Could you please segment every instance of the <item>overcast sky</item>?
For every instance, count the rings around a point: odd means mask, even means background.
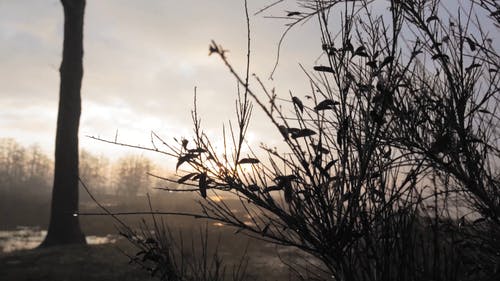
[[[194,87],[198,89],[199,112],[205,129],[216,141],[222,134],[222,127],[230,119],[235,120],[236,81],[217,56],[208,56],[209,42],[214,40],[228,50],[228,57],[238,71],[244,73],[246,52],[246,28],[244,0],[144,0],[87,0],[84,33],[84,75],[82,93],[83,105],[80,132],[80,146],[94,153],[113,157],[134,151],[98,142],[85,137],[91,135],[113,140],[117,130],[120,141],[132,144],[149,145],[150,131],[154,131],[167,139],[189,137],[192,131],[191,113]],[[62,8],[59,0],[0,0],[0,137],[11,137],[26,145],[37,143],[48,153],[53,154],[58,99],[59,79],[58,69],[61,59],[63,20]],[[295,0],[288,0],[258,15],[252,14],[277,0],[250,0],[249,7],[251,26],[252,49],[251,72],[259,75],[269,88],[275,87],[278,96],[289,98],[289,90],[300,97],[310,94],[308,82],[298,63],[310,70],[321,53],[321,46],[319,32],[314,20],[297,27],[286,38],[280,57],[280,63],[273,81],[267,79],[274,66],[279,38],[284,30],[286,21],[271,18],[267,16],[285,16],[287,11],[293,11]],[[260,110],[255,108],[248,138],[253,146],[262,142],[273,145],[282,139]],[[386,9],[386,1],[378,1],[375,9]],[[453,10],[457,7],[450,3],[446,8]]]
[[[112,156],[123,154],[122,149],[87,139],[85,134],[113,139],[117,129],[122,142],[147,145],[151,129],[167,138],[188,136],[192,130],[191,115],[194,86],[198,88],[199,107],[205,128],[211,134],[220,135],[224,122],[234,117],[235,81],[218,58],[208,56],[208,44],[213,39],[230,51],[228,56],[238,70],[243,71],[245,62],[246,28],[243,0],[182,1],[160,0],[137,1],[133,0],[87,0],[84,34],[84,75],[82,92],[83,106],[80,131],[81,147],[98,154],[103,153]],[[58,96],[59,75],[58,70],[61,58],[63,18],[61,3],[56,0],[0,0],[0,137],[13,137],[23,144],[39,143],[49,154],[53,152]],[[274,65],[277,44],[286,22],[263,17],[270,15],[283,16],[287,7],[280,5],[263,14],[251,16],[252,34],[252,71],[260,75],[271,87],[275,86],[279,94],[286,97],[289,90],[297,91],[299,95],[306,95],[307,83],[298,64],[312,65],[314,60],[320,53],[319,37],[312,23],[301,26],[287,38],[280,65],[273,81],[266,80]],[[257,109],[250,132],[251,139],[257,142],[278,137],[275,132],[269,133],[270,127]],[[275,0],[252,0],[249,9],[252,14]]]

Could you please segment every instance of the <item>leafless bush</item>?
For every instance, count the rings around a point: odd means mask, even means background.
[[[290,92],[287,98],[280,97],[255,75],[251,87],[248,63],[246,73],[241,77],[228,61],[226,49],[214,42],[210,46],[210,54],[218,55],[240,84],[236,98],[237,122],[223,130],[225,153],[218,153],[202,128],[195,104],[193,112],[194,139],[181,139],[175,144],[166,142],[156,135],[152,139],[155,151],[158,140],[168,149],[161,152],[178,158],[177,167],[185,171],[168,181],[184,184],[190,190],[199,192],[202,198],[203,216],[226,223],[251,236],[300,249],[318,258],[335,280],[477,280],[499,275],[497,246],[494,251],[484,251],[478,246],[493,245],[498,234],[500,197],[498,179],[498,106],[499,58],[488,33],[483,20],[491,20],[498,25],[498,5],[488,1],[458,1],[456,12],[450,11],[439,1],[388,1],[388,12],[378,15],[373,12],[374,1],[298,1],[301,11],[286,12],[290,19],[289,30],[297,24],[311,18],[317,18],[321,32],[322,59],[312,70],[303,69],[311,90],[304,98]],[[265,114],[283,140],[285,147],[278,149],[262,145],[262,153],[245,146],[245,138],[254,104]],[[247,219],[237,213],[224,201],[213,199],[220,193],[230,194],[238,199]],[[490,18],[479,19],[479,14],[486,11]],[[494,239],[484,235],[486,228],[493,233]],[[331,31],[333,25],[340,27]]]

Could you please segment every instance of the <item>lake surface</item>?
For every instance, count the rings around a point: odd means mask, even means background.
[[[47,230],[42,229],[39,227],[25,226],[19,226],[12,230],[6,230],[0,231],[0,252],[6,253],[19,250],[32,249],[38,246],[42,241],[47,234]],[[91,245],[105,244],[110,243],[114,243],[118,240],[119,236],[109,234],[105,236],[86,236],[87,243]]]

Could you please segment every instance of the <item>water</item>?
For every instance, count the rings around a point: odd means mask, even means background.
[[[6,253],[14,251],[21,250],[32,249],[38,246],[43,240],[47,233],[47,231],[42,229],[38,227],[19,226],[14,230],[0,231],[0,252]],[[103,244],[110,243],[115,243],[119,237],[115,235],[109,235],[103,236],[86,236],[87,243],[91,245]]]

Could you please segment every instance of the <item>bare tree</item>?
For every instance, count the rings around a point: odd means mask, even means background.
[[[43,153],[38,145],[33,145],[29,147],[24,147],[12,139],[0,139],[0,190],[6,194],[17,194],[21,196],[28,194],[44,194],[48,188],[51,177],[50,172],[52,168],[52,163],[48,157]]]
[[[78,210],[78,180],[79,176],[78,167],[78,135],[81,110],[81,85],[83,74],[83,32],[85,0],[61,0],[64,11],[64,34],[63,57],[60,69],[61,78],[57,127],[55,146],[55,165],[50,222],[47,235],[42,243],[41,247],[65,244],[85,244],[86,240],[79,223],[79,219],[75,215]]]
[[[4,190],[8,192],[13,191],[26,179],[27,175],[27,168],[25,164],[26,160],[26,149],[14,140],[12,139],[2,139],[0,142],[0,162],[1,166],[0,171],[1,178],[0,182]]]
[[[51,173],[52,167],[50,159],[41,150],[40,146],[36,145],[31,145],[33,146],[28,147],[28,158],[25,165],[26,166],[27,176],[27,186],[37,186],[39,189],[50,185]]]
[[[115,165],[113,174],[115,178],[113,179],[116,191],[121,196],[132,197],[136,196],[140,193],[144,194],[146,189],[151,183],[151,178],[148,174],[154,169],[153,165],[150,160],[142,156],[127,156],[118,160],[118,161]]]
[[[80,150],[79,169],[80,177],[86,184],[92,188],[91,192],[94,194],[104,194],[108,192],[110,183],[109,176],[110,170],[109,172],[110,165],[109,160],[103,156],[97,156],[93,154],[86,150]]]

